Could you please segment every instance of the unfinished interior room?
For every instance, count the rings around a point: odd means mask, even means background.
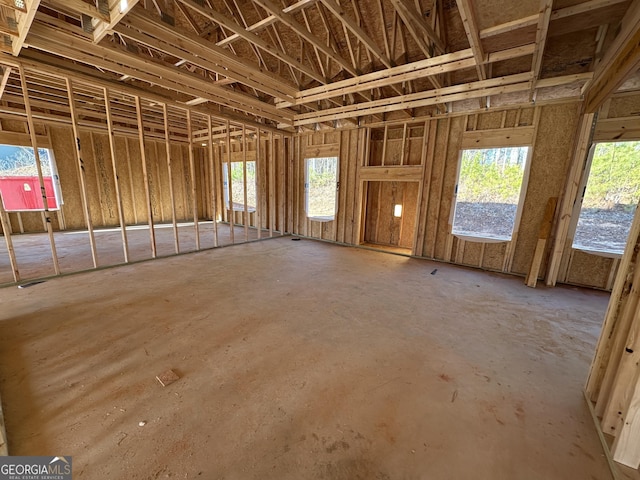
[[[640,0],[0,0],[0,456],[54,456],[72,464],[73,479],[508,480],[640,480],[640,174]]]

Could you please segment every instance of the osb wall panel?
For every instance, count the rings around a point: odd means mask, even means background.
[[[608,107],[605,102],[605,107],[606,111],[603,111],[605,118],[611,118],[626,117],[636,115],[640,112],[640,95],[633,95],[625,94],[615,98],[612,98]]]
[[[436,149],[436,156],[434,160],[434,165],[439,160],[444,163],[442,167],[444,171],[442,188],[438,207],[439,209],[439,217],[437,223],[433,225],[427,225],[427,229],[432,228],[436,228],[436,241],[435,258],[440,259],[446,259],[448,254],[447,249],[447,243],[449,239],[451,213],[453,206],[455,186],[457,181],[457,174],[460,151],[460,145],[465,125],[465,117],[455,117],[451,119],[450,130],[444,146],[446,150],[439,155]]]
[[[559,197],[563,190],[571,156],[576,128],[579,116],[579,105],[573,104],[543,106],[542,108],[531,158],[530,172],[515,251],[512,269],[514,273],[524,274],[528,272],[537,241],[539,229],[543,218],[547,201],[551,197]],[[546,255],[539,273],[544,276],[547,266],[547,260]]]
[[[575,249],[572,253],[571,265],[567,277],[567,283],[578,285],[591,286],[603,289],[607,287],[607,282],[613,263],[613,259],[601,256],[589,254]]]
[[[60,127],[52,127],[50,130],[53,150],[60,180],[63,199],[63,210],[65,217],[66,227],[69,229],[79,229],[84,227],[85,223],[79,179],[78,178],[79,172],[73,135],[71,129]]]
[[[489,243],[485,244],[484,256],[483,258],[482,267],[488,270],[501,270],[506,252],[507,244],[506,242],[501,242],[499,243]]]

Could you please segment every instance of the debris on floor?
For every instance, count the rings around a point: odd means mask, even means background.
[[[160,383],[163,387],[165,387],[179,379],[179,376],[172,370],[170,369],[155,377]]]
[[[437,273],[438,269],[437,268],[435,269],[431,272],[431,275],[435,275]]]
[[[34,286],[38,284],[44,283],[44,281],[33,281],[35,282],[31,282],[23,284],[18,286],[19,289],[23,289],[28,288],[32,286]]]
[[[140,421],[138,424],[139,427],[142,427],[146,425],[146,421]]]

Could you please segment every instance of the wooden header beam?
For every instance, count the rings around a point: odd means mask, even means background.
[[[606,53],[604,58],[598,65],[594,73],[594,78],[585,93],[585,113],[595,113],[608,97],[620,87],[629,76],[640,68],[640,0],[634,0],[625,14],[620,32]]]

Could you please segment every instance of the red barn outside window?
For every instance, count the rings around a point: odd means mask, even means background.
[[[36,164],[35,154],[32,148],[22,146],[0,145],[0,189],[5,211],[38,211],[43,210],[43,202]],[[47,201],[48,210],[58,210],[62,203],[62,199],[58,176],[52,151],[40,147],[39,151]]]

